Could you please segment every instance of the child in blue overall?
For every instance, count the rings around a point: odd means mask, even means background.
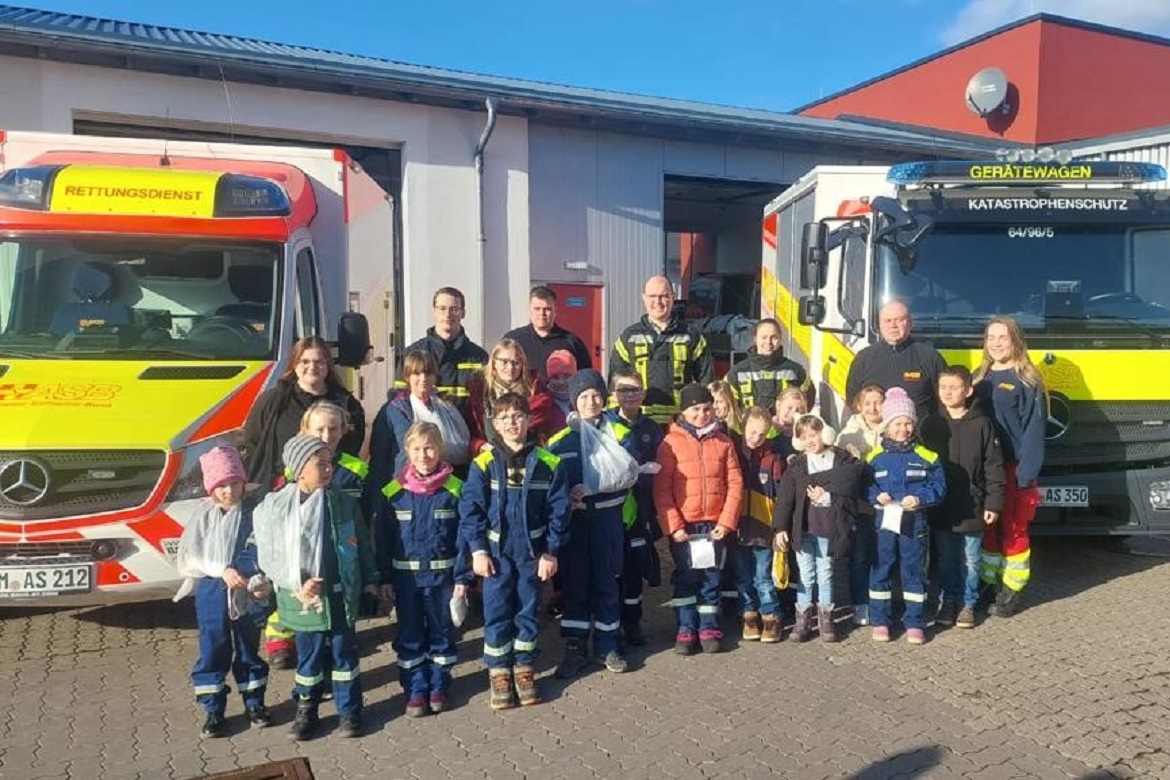
[[[662,427],[642,411],[645,393],[639,374],[632,369],[624,368],[613,372],[610,379],[612,393],[618,405],[606,411],[607,421],[622,424],[630,429],[631,450],[643,472],[633,490],[637,511],[626,531],[626,545],[622,581],[622,606],[621,617],[624,641],[627,646],[643,646],[647,641],[641,623],[643,615],[643,582],[653,588],[661,584],[661,563],[654,544],[661,536],[653,501],[653,476],[659,468],[655,460],[663,435]]]
[[[483,579],[484,631],[483,660],[489,671],[491,710],[503,710],[516,706],[517,694],[522,707],[540,702],[535,680],[539,620],[537,612],[542,583],[551,579],[556,572],[568,531],[570,507],[569,488],[560,458],[529,441],[529,409],[527,399],[515,393],[507,393],[492,401],[492,422],[499,446],[478,455],[473,461],[460,503],[460,545],[471,550],[473,571]]]
[[[326,654],[331,654],[331,679],[333,696],[340,722],[339,735],[351,738],[361,735],[362,692],[359,674],[359,652],[354,626],[363,592],[377,599],[379,579],[368,534],[356,499],[330,487],[333,471],[333,454],[324,440],[300,434],[287,441],[283,449],[283,462],[291,469],[296,481],[266,496],[254,513],[260,566],[276,585],[277,606],[284,626],[294,631],[297,659],[293,693],[297,713],[289,736],[298,740],[310,739],[319,731],[318,706],[322,697],[327,667]]]
[[[418,717],[445,710],[452,669],[457,660],[457,639],[450,608],[452,597],[464,598],[472,576],[468,559],[459,549],[459,505],[463,482],[453,475],[453,468],[441,460],[442,440],[439,428],[432,423],[417,422],[405,433],[404,443],[409,463],[382,490],[384,503],[375,535],[378,567],[382,577],[382,596],[386,603],[396,596],[398,627],[395,643],[400,680],[407,697],[406,716]]]
[[[607,387],[601,375],[593,369],[585,369],[572,376],[569,393],[575,417],[567,428],[550,438],[549,449],[563,460],[573,499],[573,509],[568,541],[560,567],[562,602],[561,633],[565,640],[565,655],[556,672],[557,678],[570,679],[580,673],[588,664],[587,645],[592,628],[594,657],[611,672],[622,673],[628,668],[619,640],[621,621],[621,579],[624,567],[625,511],[634,512],[629,488],[586,495],[584,460],[591,456],[584,449],[580,426],[593,426],[605,436],[613,436],[625,449],[630,446],[630,430],[622,423],[606,422],[603,415],[607,401]]]
[[[208,500],[182,533],[176,564],[180,573],[187,578],[175,598],[176,602],[193,591],[198,625],[200,654],[190,673],[196,697],[206,714],[201,736],[211,738],[223,736],[225,725],[224,713],[229,689],[224,683],[230,669],[239,689],[251,725],[263,728],[271,723],[264,701],[269,667],[260,656],[260,636],[273,586],[259,574],[255,544],[252,533],[252,503],[244,498],[246,472],[237,449],[217,446],[199,458]]]
[[[867,498],[877,511],[874,523],[877,529],[876,558],[871,571],[869,601],[873,640],[886,643],[890,639],[892,588],[891,583],[894,567],[899,565],[905,610],[903,618],[908,642],[919,645],[926,642],[924,611],[926,591],[926,568],[929,545],[927,508],[941,502],[946,496],[945,474],[938,455],[915,441],[917,417],[914,403],[901,387],[888,390],[882,406],[884,431],[879,446],[866,457],[873,475]],[[885,509],[897,504],[902,510],[900,521],[894,529],[885,527]]]
[[[369,471],[368,463],[355,456],[338,450],[342,438],[351,430],[348,412],[342,407],[329,401],[317,401],[306,410],[300,421],[299,433],[319,438],[326,443],[334,454],[333,476],[329,486],[362,501],[364,519],[368,531],[370,522],[369,499],[362,494]],[[280,669],[295,667],[294,632],[281,625],[279,612],[273,611],[269,617],[264,632],[266,653],[273,667]],[[286,466],[284,484],[294,480]]]

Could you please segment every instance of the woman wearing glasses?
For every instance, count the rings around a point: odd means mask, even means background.
[[[509,338],[504,338],[495,344],[482,371],[474,375],[469,384],[468,420],[471,436],[471,450],[474,456],[492,443],[494,432],[490,424],[492,404],[506,393],[515,393],[528,400],[530,412],[529,438],[534,442],[542,443],[560,428],[554,421],[552,396],[530,370],[525,353],[517,341]]]

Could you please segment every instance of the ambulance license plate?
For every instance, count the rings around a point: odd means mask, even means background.
[[[1089,503],[1089,490],[1087,486],[1041,486],[1042,496],[1042,505],[1047,506],[1070,507],[1087,507]]]
[[[91,592],[93,584],[93,566],[89,564],[61,564],[55,565],[0,566],[0,599],[26,598]]]

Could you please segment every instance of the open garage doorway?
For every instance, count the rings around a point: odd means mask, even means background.
[[[706,334],[716,360],[718,376],[722,376],[728,365],[740,356],[732,337],[720,328],[728,319],[739,316],[755,320],[759,315],[759,284],[761,261],[761,225],[764,206],[787,188],[785,184],[668,175],[664,179],[664,219],[666,274],[679,291],[680,307],[686,320],[710,323],[714,329]]]

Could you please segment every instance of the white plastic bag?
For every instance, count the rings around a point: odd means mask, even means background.
[[[608,425],[596,426],[586,422],[578,422],[580,433],[583,482],[586,495],[616,492],[629,489],[637,482],[640,470],[636,461],[617,441]]]
[[[255,531],[260,568],[269,576],[276,587],[295,594],[300,591],[305,579],[320,576],[322,530],[325,519],[325,492],[319,489],[302,502],[295,486],[289,486],[277,492],[269,494],[254,512]],[[305,604],[305,608],[324,609],[318,598]]]
[[[241,512],[240,507],[234,507],[225,513],[208,499],[201,510],[188,524],[181,535],[176,560],[176,567],[180,576],[186,578],[173,598],[177,602],[193,592],[198,579],[205,577],[221,577],[232,561],[239,531]]]
[[[449,610],[453,625],[457,628],[462,626],[468,616],[469,608],[469,602],[466,596],[453,596],[449,602]]]
[[[442,460],[453,466],[464,465],[470,462],[470,433],[465,420],[455,407],[440,398],[432,398],[430,407],[411,395],[412,410],[416,421],[433,423],[438,426],[443,441]]]

